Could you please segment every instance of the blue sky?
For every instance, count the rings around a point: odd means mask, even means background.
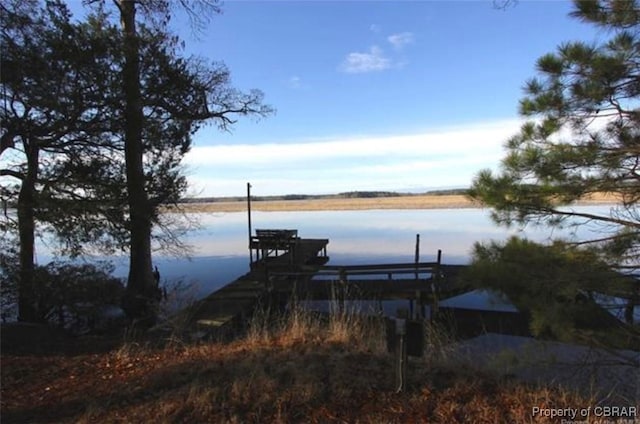
[[[560,1],[521,1],[505,11],[493,9],[491,1],[315,1],[227,1],[223,6],[223,14],[214,17],[197,39],[181,18],[173,20],[173,29],[185,39],[187,53],[225,62],[231,70],[234,86],[243,90],[258,88],[265,93],[265,102],[277,109],[276,115],[261,120],[241,119],[230,133],[220,133],[213,125],[202,130],[195,136],[195,146],[185,161],[193,195],[210,196],[243,195],[246,182],[251,182],[257,195],[299,193],[331,193],[356,190],[421,190],[431,188],[467,187],[480,168],[496,168],[504,152],[501,145],[520,127],[517,109],[524,81],[535,75],[535,60],[566,40],[597,41],[607,35],[566,15],[573,9],[571,3]]]

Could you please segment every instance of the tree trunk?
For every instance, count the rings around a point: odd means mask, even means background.
[[[30,139],[25,145],[25,152],[27,159],[27,172],[22,182],[17,204],[19,241],[19,261],[20,265],[18,293],[18,321],[35,322],[40,321],[37,306],[37,294],[34,275],[35,269],[34,261],[35,251],[35,216],[34,212],[35,204],[35,187],[37,179],[39,158],[39,152],[37,143]]]
[[[117,0],[120,7],[122,28],[124,33],[124,47],[125,63],[123,69],[123,84],[125,100],[125,153],[128,199],[130,219],[130,264],[124,308],[131,318],[152,324],[156,315],[153,298],[153,280],[151,254],[151,209],[145,187],[145,180],[143,164],[143,155],[142,132],[143,118],[141,96],[139,62],[139,45],[136,31],[135,18],[135,0]]]

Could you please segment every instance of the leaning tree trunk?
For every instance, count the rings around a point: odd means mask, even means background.
[[[27,160],[27,171],[25,177],[22,181],[18,199],[17,211],[18,217],[19,247],[19,264],[18,309],[18,321],[35,322],[40,320],[37,304],[37,298],[38,294],[36,288],[34,259],[35,255],[35,187],[37,179],[39,156],[38,146],[32,139],[24,143]]]
[[[140,81],[139,46],[135,23],[135,0],[118,0],[121,13],[121,22],[124,35],[124,53],[125,61],[122,72],[125,101],[125,153],[128,199],[130,219],[130,265],[124,307],[130,318],[152,325],[156,317],[153,296],[153,280],[151,254],[151,208],[145,188],[143,161],[142,127],[143,121]]]

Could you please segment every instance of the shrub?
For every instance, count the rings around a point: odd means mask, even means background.
[[[93,264],[81,264],[65,262],[52,262],[44,266],[37,266],[35,272],[35,279],[37,290],[34,301],[37,309],[39,321],[47,323],[76,332],[91,330],[109,325],[120,318],[121,314],[119,309],[124,291],[124,286],[121,280],[112,276],[113,266],[105,262],[100,262]],[[17,293],[18,269],[10,260],[5,258],[8,266],[3,268],[0,278],[2,285],[2,306],[14,306],[17,300]]]

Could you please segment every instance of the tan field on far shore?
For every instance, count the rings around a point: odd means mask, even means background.
[[[479,208],[483,206],[462,195],[433,195],[425,194],[393,197],[371,198],[337,198],[294,200],[272,200],[252,201],[251,205],[252,211],[264,211],[268,212],[285,211],[315,211],[348,210],[397,209],[444,209]],[[186,203],[182,205],[186,212],[239,212],[248,210],[246,201],[220,201],[205,203]],[[616,202],[615,196],[599,194],[579,202],[581,204],[604,204]]]

